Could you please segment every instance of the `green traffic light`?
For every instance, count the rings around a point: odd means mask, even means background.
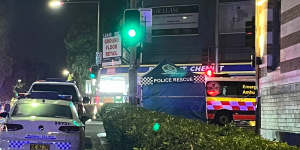
[[[157,132],[159,129],[160,128],[160,124],[158,123],[154,123],[153,128],[152,127],[153,131]]]
[[[128,35],[131,37],[135,37],[136,35],[136,31],[134,29],[130,29],[128,32]]]
[[[94,79],[95,78],[95,74],[92,73],[89,75],[91,79]]]
[[[129,26],[124,26],[122,30],[122,40],[124,41],[124,45],[127,47],[130,46],[128,47],[133,47],[137,45],[138,43],[142,41],[143,37],[143,32],[139,26],[137,25],[127,25]]]
[[[122,27],[122,34],[121,34],[124,46],[127,47],[135,47],[140,43],[142,42],[144,34],[143,27],[141,27],[141,23],[140,18],[141,18],[140,14],[141,14],[139,10],[137,9],[128,9],[124,11],[124,23]]]

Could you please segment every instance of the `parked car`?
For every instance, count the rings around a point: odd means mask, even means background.
[[[42,150],[57,150],[61,149],[70,150],[80,150],[84,148],[84,126],[83,122],[79,118],[75,107],[73,103],[74,102],[58,100],[38,99],[31,99],[25,98],[17,101],[9,112],[4,112],[0,114],[6,120],[0,126],[0,149],[19,149]]]
[[[40,92],[42,91],[47,92],[51,91],[56,92],[61,95],[70,95],[72,96],[71,101],[74,103],[78,113],[79,117],[80,117],[87,113],[86,112],[83,103],[88,103],[89,101],[89,99],[87,98],[83,98],[80,93],[75,83],[57,80],[50,79],[52,80],[49,80],[37,81],[32,84],[27,94],[30,96],[31,93],[36,92]]]

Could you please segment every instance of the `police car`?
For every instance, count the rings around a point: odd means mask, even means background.
[[[9,150],[9,149],[18,150],[20,149],[25,150],[77,150],[84,149],[84,124],[80,121],[73,102],[67,101],[58,100],[38,99],[30,99],[26,98],[20,100],[16,102],[12,108],[9,113],[5,112],[0,114],[0,116],[5,117],[5,122],[0,125],[0,149]]]
[[[83,104],[85,99],[88,99],[87,101],[89,101],[89,99],[86,97],[83,98],[80,93],[75,83],[71,82],[67,82],[67,81],[54,78],[50,78],[46,80],[37,81],[32,84],[27,94],[29,95],[33,92],[40,92],[45,91],[43,92],[52,91],[59,93],[57,94],[64,95],[72,95],[71,100],[74,104],[77,110],[79,117],[80,117],[85,114],[86,114],[86,111]],[[89,102],[84,102],[87,103]]]

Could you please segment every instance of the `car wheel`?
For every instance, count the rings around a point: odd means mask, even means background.
[[[224,111],[222,112],[217,113],[215,120],[216,118],[216,123],[223,126],[224,125],[228,124],[232,122],[232,114],[229,112]]]

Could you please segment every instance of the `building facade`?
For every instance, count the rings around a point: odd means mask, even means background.
[[[146,40],[143,44],[142,53],[142,59],[140,67],[138,69],[138,82],[142,75],[161,62],[166,59],[173,63],[184,68],[189,69],[193,72],[203,73],[206,66],[211,66],[215,61],[216,42],[218,44],[219,52],[219,68],[220,73],[225,73],[237,75],[237,71],[244,75],[254,75],[255,71],[250,62],[251,55],[255,51],[245,45],[245,22],[250,21],[254,15],[254,0],[137,0],[137,4],[139,8],[151,8],[152,12],[152,26],[146,26],[147,36]],[[128,71],[128,64],[130,59],[129,54],[123,46],[122,57],[122,65],[103,65],[105,58],[102,61],[103,69],[99,71],[98,80],[101,84],[97,88],[97,94],[100,98],[100,102],[110,101],[108,102],[117,101],[119,102],[127,98],[129,84]],[[229,69],[222,66],[231,66]],[[107,61],[116,63],[116,60],[111,61]],[[218,32],[216,32],[216,25],[218,28]],[[87,92],[92,91],[87,88]],[[146,23],[149,21],[146,18]],[[218,42],[215,37],[218,37]]]
[[[219,62],[227,63],[244,62],[250,62],[250,56],[255,50],[245,46],[245,22],[251,20],[254,15],[254,0],[154,0],[142,0],[141,8],[152,8],[152,34],[151,42],[145,42],[142,52],[143,52],[143,64],[156,64],[165,59],[167,59],[175,63],[207,63],[209,64],[215,62],[215,55],[216,47],[219,47]],[[218,32],[216,32],[216,26],[218,26]],[[218,36],[218,42],[216,42],[216,36]]]
[[[261,99],[261,128],[260,132],[263,137],[272,140],[278,140],[287,142],[293,145],[300,145],[300,69],[300,0],[269,0],[268,7],[268,33],[272,30],[276,30],[276,25],[272,26],[276,22],[275,18],[280,18],[279,24],[280,30],[280,35],[276,36],[268,36],[268,40],[267,51],[263,53],[263,63],[260,67],[260,78],[259,82]],[[276,45],[280,45],[280,48],[269,48]],[[279,12],[277,16],[275,12]]]

